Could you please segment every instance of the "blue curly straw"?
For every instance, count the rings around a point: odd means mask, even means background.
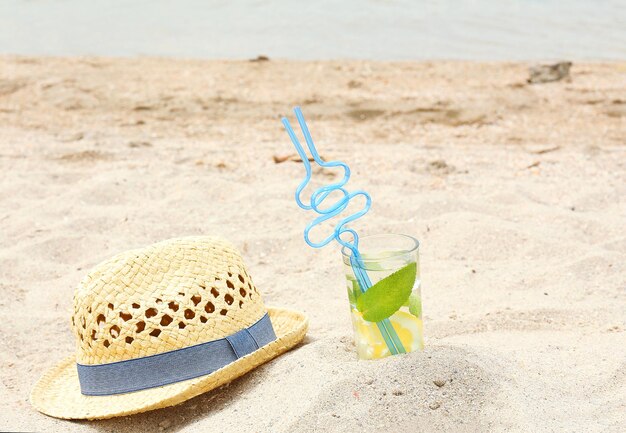
[[[305,226],[304,235],[305,242],[313,248],[320,248],[335,240],[342,245],[351,250],[350,262],[360,289],[363,293],[372,286],[358,250],[358,236],[355,231],[346,227],[347,224],[359,218],[368,212],[371,206],[371,198],[367,192],[360,190],[349,193],[344,187],[350,177],[350,170],[347,164],[340,161],[323,162],[317,151],[300,108],[296,107],[294,111],[310,152],[315,162],[323,168],[340,167],[344,169],[344,176],[340,181],[317,189],[313,192],[310,198],[310,204],[306,204],[301,198],[301,194],[311,179],[312,171],[308,156],[295,134],[287,118],[283,117],[282,122],[305,167],[306,175],[304,179],[296,189],[295,198],[296,202],[302,209],[315,211],[319,216]],[[321,241],[315,242],[310,239],[309,233],[314,227],[339,214],[348,206],[350,200],[361,195],[365,200],[365,204],[362,209],[342,219],[337,223],[334,232]],[[391,322],[386,318],[376,324],[387,346],[393,355],[406,352]],[[343,196],[339,198],[337,202],[324,209],[320,207],[326,198],[334,191],[340,191]],[[340,237],[345,233],[352,235],[352,241],[346,241]]]

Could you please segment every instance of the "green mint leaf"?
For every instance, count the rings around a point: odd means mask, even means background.
[[[358,299],[361,294],[361,291],[359,286],[358,283],[355,278],[350,275],[347,276],[348,282],[347,287],[350,305],[356,305]]]
[[[409,307],[412,294],[411,293],[411,297],[410,295],[409,298],[406,299],[402,306],[405,307]]]
[[[359,285],[357,281],[356,280],[352,280],[353,296],[354,294],[355,301],[359,299],[359,298],[362,293]]]
[[[417,317],[421,317],[422,307],[420,298],[417,294],[413,293],[409,296],[408,303],[409,301],[409,309],[410,313]]]
[[[349,301],[351,305],[357,304],[356,303],[357,299],[356,298],[354,291],[352,287],[348,287],[348,291]]]
[[[361,294],[357,300],[357,309],[363,313],[363,318],[367,321],[374,322],[378,322],[394,314],[404,303],[411,293],[416,277],[416,263],[413,262],[378,282],[369,288],[366,292]]]

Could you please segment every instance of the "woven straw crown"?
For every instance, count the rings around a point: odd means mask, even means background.
[[[81,282],[75,292],[72,326],[77,342],[77,362],[81,364],[101,364],[153,355],[226,337],[253,324],[265,314],[266,310],[261,298],[248,273],[240,255],[233,246],[222,240],[210,237],[190,237],[161,242],[142,249],[124,252],[96,266]]]

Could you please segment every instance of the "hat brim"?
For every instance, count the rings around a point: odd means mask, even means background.
[[[295,311],[285,309],[267,308],[276,336],[276,340],[208,375],[172,384],[130,393],[107,396],[88,396],[81,394],[80,386],[77,372],[75,356],[68,357],[43,375],[35,385],[30,396],[31,403],[38,411],[53,417],[65,419],[103,419],[133,414],[179,404],[198,395],[219,387],[229,382],[294,347],[303,339],[308,327],[308,321],[304,315]]]

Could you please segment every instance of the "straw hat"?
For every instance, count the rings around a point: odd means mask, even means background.
[[[96,266],[81,282],[75,292],[71,326],[76,339],[76,354],[69,357],[45,373],[32,390],[30,401],[37,410],[54,417],[69,419],[101,419],[141,412],[177,404],[227,383],[293,347],[303,339],[309,322],[301,313],[277,308],[266,309],[257,288],[253,284],[240,255],[230,244],[212,237],[188,237],[165,241],[144,248],[122,253]]]

